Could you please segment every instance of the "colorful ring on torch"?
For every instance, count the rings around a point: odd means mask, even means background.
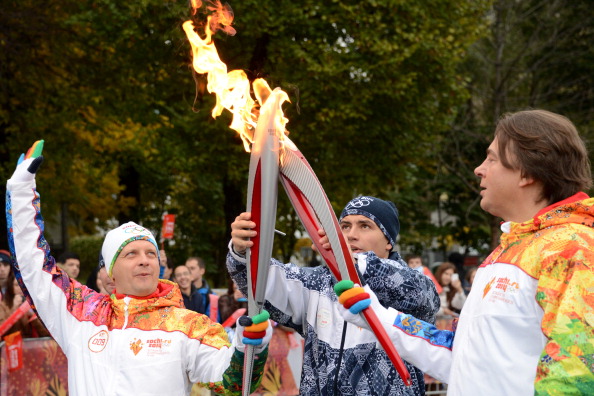
[[[262,339],[266,335],[266,331],[256,332],[244,331],[243,333],[243,337],[251,339]]]
[[[264,322],[265,322],[270,318],[270,314],[266,310],[262,310],[259,314],[253,316],[252,319],[252,320],[254,324],[258,324]]]
[[[353,288],[345,291],[341,294],[339,298],[339,302],[343,305],[350,299],[360,294],[365,293],[365,290],[361,287],[355,287]]]
[[[349,310],[352,314],[358,314],[365,309],[369,307],[371,303],[371,299],[367,298],[360,301],[359,301],[350,307]]]
[[[260,338],[256,339],[252,339],[244,337],[242,340],[243,344],[246,345],[258,346],[262,344],[262,339]]]
[[[354,305],[361,301],[368,299],[370,299],[370,295],[368,293],[364,292],[359,294],[358,294],[348,299],[343,305],[345,308],[349,309]]]
[[[354,286],[354,282],[350,280],[343,280],[341,281],[340,281],[334,285],[334,289],[335,293],[339,296],[345,291],[353,288]]]
[[[267,321],[245,327],[245,331],[251,332],[254,333],[265,332],[268,327],[268,321]]]

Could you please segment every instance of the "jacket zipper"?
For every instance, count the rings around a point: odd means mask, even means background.
[[[128,295],[124,299],[125,306],[124,307],[125,320],[122,329],[124,329],[126,328],[128,323],[129,309],[129,303],[131,299]]]
[[[337,365],[335,379],[334,384],[333,395],[338,395],[338,387],[339,375],[341,364],[343,353],[346,335],[347,326],[347,322],[345,320],[344,323],[342,336]]]

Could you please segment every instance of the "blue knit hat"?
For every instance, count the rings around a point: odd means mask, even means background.
[[[400,229],[398,210],[393,202],[380,199],[375,197],[367,196],[360,196],[353,199],[346,205],[341,214],[339,221],[349,215],[361,215],[371,219],[375,222],[386,237],[394,249],[395,242]]]

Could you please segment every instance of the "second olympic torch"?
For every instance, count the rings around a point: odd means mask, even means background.
[[[286,137],[280,163],[280,179],[283,186],[304,227],[310,236],[319,253],[337,281],[344,280],[350,280],[361,285],[363,284],[352,258],[350,250],[341,231],[333,209],[316,175],[303,155],[292,141]],[[372,308],[368,307],[361,312],[406,386],[412,385],[410,374]],[[320,228],[325,231],[331,248],[328,250],[323,248],[316,237]]]

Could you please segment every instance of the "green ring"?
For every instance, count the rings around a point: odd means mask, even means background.
[[[345,291],[350,289],[354,287],[354,282],[350,280],[342,280],[334,285],[334,289],[335,293],[339,296]]]
[[[270,316],[270,315],[267,310],[261,310],[263,311],[258,314],[253,316],[252,319],[253,324],[258,324],[268,320]]]

